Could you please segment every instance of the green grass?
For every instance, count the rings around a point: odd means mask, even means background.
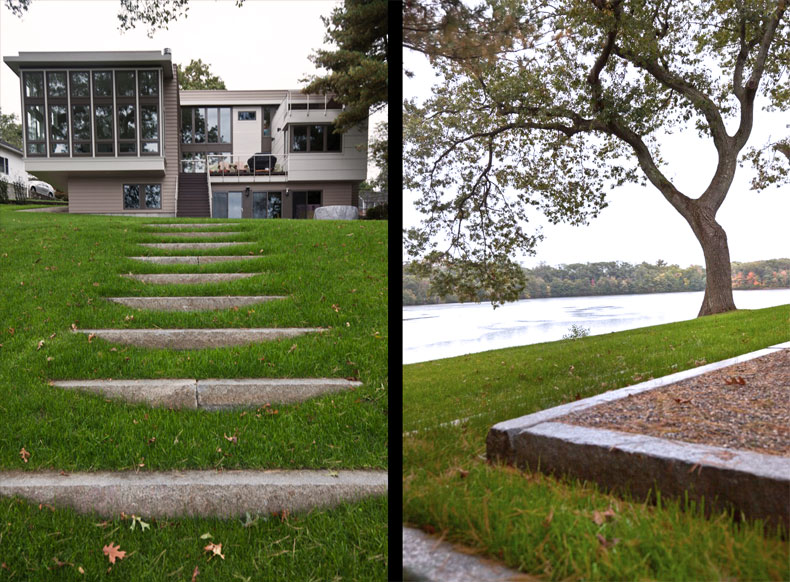
[[[724,512],[705,518],[701,508],[678,499],[654,505],[601,492],[594,484],[490,465],[485,460],[485,437],[491,424],[616,388],[756,350],[790,339],[790,306],[745,311],[611,334],[494,351],[404,366],[404,431],[419,431],[404,437],[404,522],[444,533],[446,538],[544,579],[640,580],[790,580],[789,544],[775,533],[764,533],[761,522],[737,523]],[[593,511],[614,508],[615,518],[599,525],[593,521]],[[451,420],[471,417],[457,426],[438,426]],[[606,547],[597,536],[609,542],[616,538],[618,543]]]
[[[175,220],[16,212],[14,206],[0,206],[0,326],[0,470],[57,470],[61,471],[209,469],[387,468],[387,224],[382,222],[246,221],[232,228],[243,233],[221,239],[253,241],[238,249],[218,249],[174,254],[252,254],[257,260],[201,265],[158,265],[128,260],[127,256],[169,254],[136,245],[140,242],[201,241],[150,236],[142,224]],[[130,521],[117,518],[97,527],[104,520],[0,497],[0,580],[97,579],[106,575],[109,564],[101,549],[112,540],[129,554],[109,572],[124,580],[190,580],[197,564],[200,580],[372,580],[386,577],[387,501],[377,498],[285,519],[258,516],[254,526],[244,527],[239,520],[186,519],[150,521],[150,531],[129,530]],[[50,379],[317,377],[357,377],[363,387],[295,405],[221,412],[166,410],[108,400],[94,395],[51,388]],[[181,351],[135,348],[71,333],[71,328],[223,327],[325,327],[327,333],[233,348]],[[171,313],[129,309],[103,299],[111,296],[216,295],[278,294],[288,299],[239,309],[196,313]],[[158,286],[118,277],[123,273],[190,273],[195,272],[261,272],[260,276],[235,282],[201,285]],[[223,545],[226,559],[208,559],[202,534]],[[23,447],[32,454],[26,464],[19,454]]]
[[[132,531],[132,518],[105,520],[96,516],[79,515],[69,510],[57,510],[16,499],[0,498],[0,581],[63,580],[185,581],[190,581],[197,565],[197,582],[222,581],[296,580],[301,581],[357,581],[386,579],[387,539],[387,504],[385,498],[373,498],[354,504],[345,504],[330,510],[315,510],[305,515],[252,517],[248,520],[193,519],[157,520],[142,518],[150,526],[143,531],[138,522]],[[126,557],[111,565],[101,549],[111,543],[126,552]],[[223,559],[204,550],[209,543],[222,544]]]
[[[131,261],[126,256],[163,253],[135,245],[154,238],[144,233],[143,219],[13,212],[13,207],[0,207],[0,270],[3,274],[0,340],[0,427],[0,468],[30,470],[48,468],[67,470],[130,469],[142,463],[149,470],[200,468],[386,468],[387,459],[387,273],[386,222],[244,221],[234,239],[254,241],[242,249],[261,258],[254,261],[205,265],[155,265]],[[98,396],[54,389],[47,382],[57,379],[146,378],[247,378],[251,377],[355,377],[365,384],[359,389],[276,409],[227,412],[177,411],[108,401]],[[216,327],[330,327],[328,333],[233,348],[180,351],[128,347],[69,332],[73,323],[79,328]],[[180,313],[135,310],[106,301],[106,296],[143,296],[186,294],[284,294],[288,299],[232,310]],[[262,272],[259,277],[219,284],[170,286],[145,284],[118,276],[125,272]],[[23,446],[32,454],[28,463],[22,463],[19,452]],[[228,446],[225,434],[238,436],[237,444]],[[223,248],[209,254],[227,254]]]

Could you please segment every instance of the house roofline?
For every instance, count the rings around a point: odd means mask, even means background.
[[[0,147],[14,152],[21,156],[23,156],[23,152],[22,150],[17,148],[11,144],[5,141],[0,139]]]
[[[47,52],[20,52],[18,56],[6,56],[3,60],[19,77],[21,68],[87,67],[161,66],[166,79],[173,78],[172,57],[171,53],[165,53],[157,51],[73,51],[55,52],[49,51]]]

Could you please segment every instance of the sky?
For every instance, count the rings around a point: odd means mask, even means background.
[[[343,3],[327,0],[307,1],[248,0],[239,8],[233,0],[191,0],[187,17],[170,24],[168,30],[158,31],[149,39],[146,26],[138,24],[137,28],[127,32],[119,31],[117,15],[121,4],[118,0],[33,0],[29,10],[22,19],[15,17],[0,1],[0,57],[19,55],[19,51],[71,51],[154,50],[171,49],[173,61],[186,66],[192,58],[208,63],[213,74],[220,76],[229,90],[262,89],[297,89],[305,85],[300,80],[318,71],[308,57],[315,50],[326,46],[323,41],[326,31],[320,16],[328,16],[334,7]],[[0,66],[0,107],[4,114],[20,113],[19,79],[3,62]],[[385,113],[373,117],[369,127],[387,118]],[[371,165],[367,173],[371,177],[377,172]]]
[[[610,205],[586,226],[552,225],[540,216],[535,224],[543,227],[544,240],[538,244],[535,256],[517,258],[523,266],[532,267],[544,262],[550,265],[611,261],[624,261],[632,263],[663,261],[683,267],[694,264],[705,265],[702,250],[686,221],[678,214],[655,188],[627,185],[611,191],[606,197]],[[727,233],[732,261],[743,262],[776,258],[790,258],[790,186],[776,187],[759,193],[749,189],[751,175],[748,168],[739,168],[729,193],[716,217]],[[668,176],[683,192],[696,199],[707,185],[715,169],[715,150],[710,142],[698,139],[694,129],[683,135],[674,135],[663,139],[665,157],[669,165]],[[404,96],[425,99],[430,95],[430,88],[437,81],[426,58],[408,49],[404,54],[404,68],[415,74],[413,78],[403,77]],[[756,112],[755,127],[748,145],[765,144],[772,131],[774,139],[790,133],[788,112],[768,113]],[[416,226],[422,215],[414,209],[415,192],[404,192],[404,227]]]

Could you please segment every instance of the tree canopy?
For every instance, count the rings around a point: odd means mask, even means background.
[[[325,41],[338,47],[332,50],[318,50],[310,57],[317,67],[326,69],[328,73],[322,76],[312,76],[305,80],[310,82],[304,89],[304,93],[333,93],[336,99],[346,107],[336,121],[336,131],[344,131],[368,119],[370,115],[386,107],[388,96],[388,55],[387,0],[346,0],[342,6],[334,9],[329,17],[321,17],[327,29]]]
[[[201,59],[196,60],[192,59],[189,64],[182,69],[181,65],[177,64],[178,81],[180,90],[226,89],[224,81],[218,76],[211,73],[209,64],[203,63]]]
[[[424,104],[408,101],[404,109],[405,185],[421,194],[416,205],[427,216],[420,227],[407,231],[407,251],[421,259],[423,271],[432,274],[438,290],[473,299],[481,289],[496,302],[515,299],[525,282],[514,255],[532,254],[541,234],[527,230],[531,208],[544,212],[551,222],[587,223],[606,206],[606,190],[629,183],[650,184],[685,218],[703,248],[706,264],[706,292],[700,315],[734,309],[726,234],[714,217],[729,191],[738,164],[751,160],[764,166],[754,185],[759,189],[788,178],[781,170],[783,141],[745,151],[754,123],[755,102],[781,108],[789,102],[790,27],[786,19],[786,0],[713,0],[709,2],[653,0],[599,0],[562,2],[487,0],[475,6],[456,0],[408,1],[404,15],[404,45],[427,54],[443,81]],[[693,131],[713,142],[718,158],[710,183],[702,192],[682,192],[668,176],[660,138],[670,132]]]
[[[12,113],[7,115],[0,112],[0,139],[8,143],[21,150],[23,149],[22,128],[21,124],[17,118],[16,114]]]

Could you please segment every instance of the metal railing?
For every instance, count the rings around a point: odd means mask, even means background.
[[[244,176],[248,177],[275,176],[288,176],[288,154],[256,154],[243,155],[221,154],[213,154],[181,160],[181,172],[190,173],[207,173],[210,177],[221,176]]]

